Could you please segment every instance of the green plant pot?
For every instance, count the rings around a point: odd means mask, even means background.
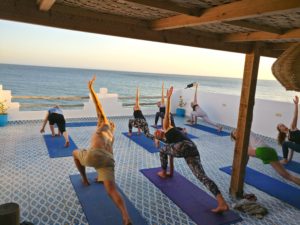
[[[176,115],[181,117],[185,117],[185,109],[181,108],[177,108],[176,111]]]
[[[8,122],[8,115],[6,114],[0,114],[0,128],[2,126],[6,126]]]

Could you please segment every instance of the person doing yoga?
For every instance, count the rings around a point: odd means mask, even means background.
[[[249,139],[248,154],[248,156],[247,163],[250,155],[250,157],[255,157],[261,159],[264,164],[270,164],[276,172],[284,178],[295,183],[295,184],[300,185],[300,178],[297,177],[289,173],[283,166],[279,161],[278,156],[276,150],[265,144],[263,140],[257,136],[255,136],[251,131]],[[237,138],[237,130],[233,130],[231,133],[231,138],[234,142]]]
[[[201,117],[203,120],[205,122],[216,127],[219,132],[221,131],[223,127],[214,122],[210,120],[207,114],[199,105],[197,101],[197,96],[198,84],[197,82],[194,96],[194,100],[195,101],[191,102],[191,106],[193,110],[191,113],[191,118],[187,121],[190,122],[192,124],[197,124],[197,117]]]
[[[295,151],[299,153],[300,153],[300,131],[297,127],[298,111],[299,98],[296,95],[293,100],[294,102],[294,115],[289,129],[286,125],[282,124],[284,123],[280,123],[277,125],[278,135],[277,140],[280,145],[282,146],[283,158],[281,161],[281,163],[285,164],[289,162],[292,158],[294,150]],[[290,154],[289,155],[289,150],[291,150]],[[288,140],[285,140],[287,136]]]
[[[147,138],[154,139],[154,136],[151,134],[150,133],[149,129],[148,124],[140,108],[139,101],[139,89],[137,86],[136,93],[136,103],[135,101],[134,111],[133,116],[134,114],[134,119],[130,119],[129,122],[128,126],[129,128],[128,136],[131,136],[132,134],[132,128],[134,127],[138,128],[138,134],[140,134],[140,130],[142,130]]]
[[[85,168],[86,166],[95,168],[98,174],[97,179],[98,182],[103,182],[106,191],[120,211],[122,215],[123,223],[127,225],[132,224],[123,199],[118,191],[116,186],[115,181],[114,171],[115,163],[113,155],[113,147],[115,126],[113,122],[108,120],[105,114],[101,104],[93,88],[93,84],[96,78],[95,75],[92,80],[89,81],[88,86],[91,95],[96,108],[98,118],[98,122],[96,130],[93,134],[91,138],[90,146],[88,149],[74,150],[73,155],[74,161],[77,168],[80,173],[82,179],[83,185],[88,185],[90,184],[86,175]]]
[[[160,117],[163,120],[165,114],[165,110],[164,95],[164,83],[162,83],[162,90],[161,101],[157,102],[157,107],[158,105],[159,110],[160,111],[156,112],[155,119],[154,127],[156,127],[159,119]]]
[[[43,133],[45,132],[45,127],[47,123],[48,120],[49,122],[50,129],[51,131],[52,137],[59,136],[62,134],[65,140],[65,147],[69,147],[70,143],[68,134],[66,130],[66,122],[64,117],[63,112],[59,107],[60,106],[56,105],[48,110],[41,129],[40,132]],[[58,128],[58,134],[55,134],[55,132],[54,125],[56,124]]]
[[[163,122],[163,126],[167,143],[166,145],[160,148],[160,158],[162,171],[158,172],[158,176],[162,178],[172,177],[174,168],[173,161],[173,157],[184,158],[189,167],[194,175],[211,191],[216,198],[218,204],[216,208],[211,210],[212,212],[221,213],[219,212],[227,211],[229,208],[216,184],[206,175],[201,163],[200,156],[196,145],[187,137],[180,131],[174,127],[171,126],[170,119],[170,102],[173,90],[172,86],[167,92],[167,99],[166,114]],[[170,171],[171,172],[167,173],[168,155],[170,158]]]

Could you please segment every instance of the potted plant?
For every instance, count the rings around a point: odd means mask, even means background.
[[[5,126],[8,122],[8,117],[7,113],[8,107],[6,101],[7,100],[0,100],[0,127],[3,126]]]
[[[185,117],[185,108],[184,108],[186,104],[187,103],[183,101],[183,97],[181,95],[179,98],[178,108],[176,110],[176,115],[178,116]]]

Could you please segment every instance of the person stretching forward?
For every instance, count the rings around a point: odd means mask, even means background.
[[[184,158],[189,167],[193,173],[213,194],[216,198],[218,203],[217,208],[213,209],[212,208],[212,212],[220,213],[228,210],[229,208],[217,186],[206,174],[201,164],[200,156],[196,146],[193,142],[180,131],[171,125],[170,118],[170,100],[173,90],[173,86],[167,92],[167,104],[165,117],[163,123],[164,128],[165,136],[167,143],[166,145],[160,148],[160,158],[162,170],[158,172],[158,176],[162,178],[172,177],[174,168],[173,161],[173,157]],[[168,156],[170,156],[170,173],[167,173]],[[157,134],[162,132],[156,132]],[[162,137],[156,137],[160,139]]]
[[[289,173],[283,166],[279,161],[278,156],[276,150],[270,147],[264,143],[262,139],[257,136],[256,135],[255,137],[253,133],[250,133],[249,143],[248,150],[248,156],[249,156],[254,157],[261,159],[264,164],[270,164],[276,172],[284,178],[295,183],[295,184],[300,185],[300,178],[297,177]],[[231,138],[234,142],[235,141],[237,137],[237,132],[238,131],[234,130],[231,133]],[[248,162],[249,157],[248,157],[247,162]]]
[[[98,118],[97,128],[91,139],[90,148],[86,150],[87,149],[77,150],[73,151],[73,156],[75,164],[82,178],[83,185],[90,185],[86,175],[85,168],[86,166],[93,167],[96,169],[98,175],[97,178],[98,182],[103,182],[105,188],[108,194],[121,212],[124,224],[128,225],[132,224],[123,199],[116,187],[114,173],[114,165],[115,163],[113,155],[113,150],[114,134],[115,126],[113,122],[108,120],[104,112],[101,104],[92,86],[96,78],[95,75],[92,80],[88,84],[89,89],[93,100],[95,104]]]

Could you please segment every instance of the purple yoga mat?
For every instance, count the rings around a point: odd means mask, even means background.
[[[157,174],[162,168],[151,168],[149,169],[144,169],[140,170],[146,177],[170,199],[190,217],[196,224],[201,225],[220,225],[236,223],[243,220],[238,215],[232,211],[228,211],[222,214],[217,214],[209,211],[217,206],[216,200],[205,192],[178,173],[174,171],[174,177],[165,179],[160,178]]]

